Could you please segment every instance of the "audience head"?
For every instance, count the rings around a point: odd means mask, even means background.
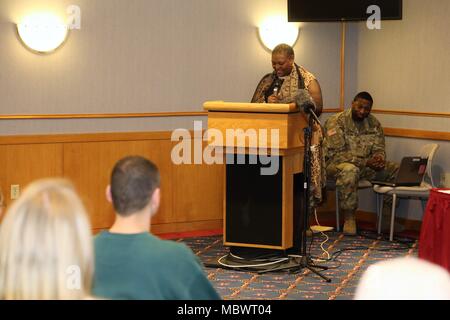
[[[286,44],[278,44],[272,51],[272,66],[275,72],[278,77],[283,77],[288,75],[291,73],[294,63],[295,56],[294,51],[292,47]]]
[[[355,299],[360,300],[446,300],[450,299],[450,275],[446,270],[439,266],[426,261],[411,257],[405,257],[379,262],[369,267],[363,275],[356,290]]]
[[[122,159],[117,162],[112,171],[110,185],[107,190],[107,195],[112,202],[116,213],[121,216],[126,217],[148,208],[152,215],[156,213],[159,207],[160,195],[159,187],[160,185],[160,176],[157,167],[150,161],[140,156],[130,156]]]
[[[93,248],[90,224],[83,204],[69,181],[55,178],[38,180],[30,184],[21,195],[10,207],[6,213],[0,228],[0,299],[78,299],[87,297],[90,293],[93,270]]]
[[[364,119],[368,117],[371,111],[373,103],[373,100],[371,96],[368,92],[359,92],[354,98],[352,102],[352,116],[353,120],[360,122],[364,120]]]

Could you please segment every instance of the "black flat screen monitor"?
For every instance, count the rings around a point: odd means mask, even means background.
[[[368,6],[376,5],[380,8],[381,20],[402,20],[402,0],[288,0],[288,21],[290,22],[343,21],[363,21],[368,19],[374,12],[367,13]]]

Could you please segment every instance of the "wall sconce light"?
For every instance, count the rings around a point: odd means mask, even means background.
[[[299,26],[294,23],[288,23],[285,17],[281,16],[272,16],[263,21],[259,27],[258,31],[260,39],[266,48],[272,51],[275,46],[281,43],[287,44],[293,47],[298,39],[299,33]]]
[[[41,53],[47,53],[52,52],[58,48],[65,40],[68,34],[68,28],[63,19],[54,14],[44,12],[46,13],[33,13],[23,18],[21,22],[17,24],[17,28],[19,36],[23,43],[31,50]]]

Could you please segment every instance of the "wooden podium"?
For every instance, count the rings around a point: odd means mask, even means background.
[[[299,246],[301,225],[303,178],[301,174],[303,170],[304,146],[304,137],[303,128],[307,126],[307,117],[292,104],[231,103],[220,101],[211,101],[203,104],[208,113],[208,132],[210,146],[216,147],[216,152],[223,152],[226,161],[225,194],[223,207],[224,233],[224,245],[229,246],[283,250]],[[250,161],[260,156],[262,148],[266,148],[273,162],[278,158],[278,169],[274,175],[261,175],[262,169],[268,166],[258,159],[257,164]],[[239,131],[243,133],[257,133],[258,148],[249,137],[242,139],[238,134],[230,135]],[[212,139],[212,130],[215,136],[220,135],[234,139]],[[270,134],[278,132],[278,139],[274,139]],[[237,163],[239,156],[242,163]]]

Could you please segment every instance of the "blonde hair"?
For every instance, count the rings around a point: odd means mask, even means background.
[[[372,265],[364,272],[356,289],[355,296],[356,300],[450,300],[450,275],[447,270],[440,266],[430,262],[414,257],[402,257],[378,262]]]
[[[0,227],[0,299],[77,299],[84,298],[90,294],[93,271],[93,248],[90,224],[84,207],[70,182],[64,179],[43,179],[31,183],[24,191],[18,200],[14,202],[8,210]]]

